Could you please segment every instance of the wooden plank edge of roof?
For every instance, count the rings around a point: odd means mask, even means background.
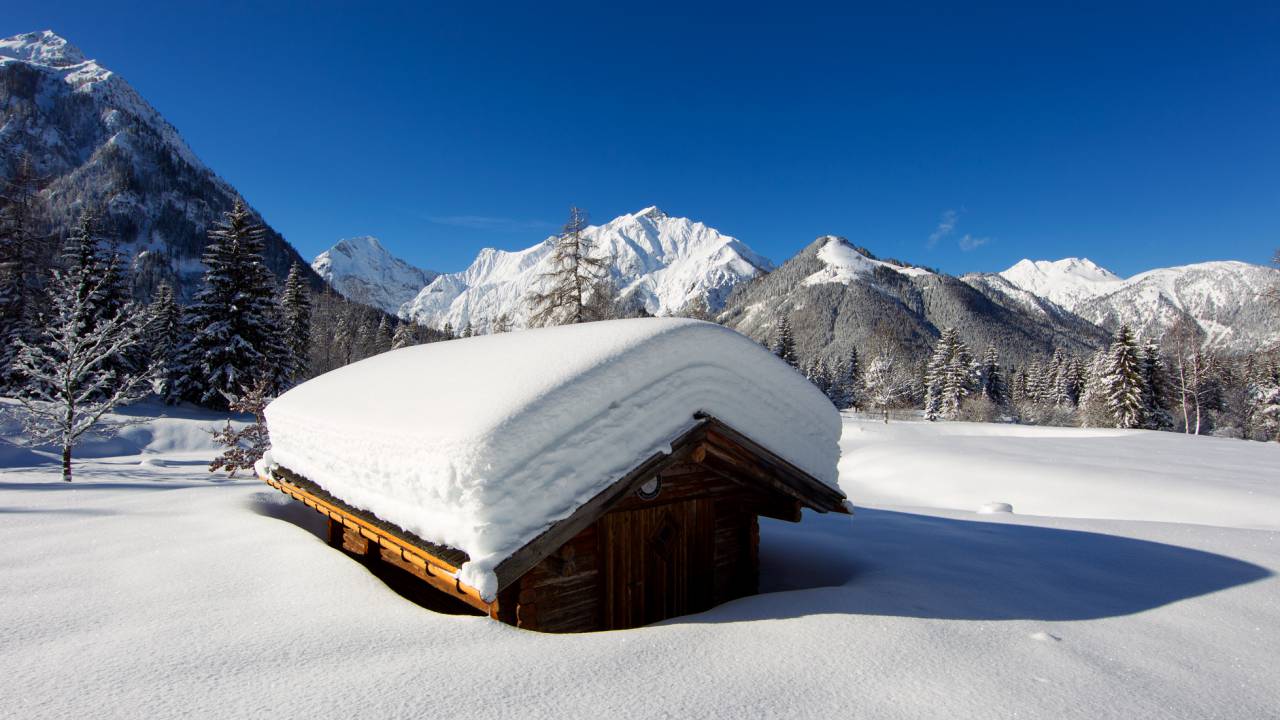
[[[394,534],[380,528],[350,512],[333,504],[294,484],[270,475],[259,474],[259,479],[274,488],[333,520],[341,522],[345,526],[358,530],[363,536],[382,547],[398,550],[406,561],[423,569],[428,575],[447,577],[451,582],[430,582],[441,590],[450,589],[466,603],[487,612],[491,610],[492,601],[485,600],[477,589],[457,579],[458,568],[415,545],[408,543]]]

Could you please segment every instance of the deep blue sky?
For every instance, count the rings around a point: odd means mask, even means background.
[[[308,257],[347,235],[371,234],[415,264],[446,271],[463,268],[481,246],[524,248],[555,230],[571,203],[586,208],[597,222],[652,204],[709,223],[780,262],[819,234],[841,234],[875,251],[954,272],[1002,269],[1023,257],[1087,256],[1125,276],[1150,267],[1214,259],[1267,262],[1280,241],[1280,9],[1218,2],[1198,7],[1177,3],[1036,10],[1009,7],[885,9],[776,4],[767,10],[725,5],[520,4],[468,3],[465,9],[310,3],[264,10],[251,3],[24,2],[6,2],[0,35],[50,28],[126,78],[179,129],[195,151]],[[937,233],[946,216],[955,219],[951,232]]]

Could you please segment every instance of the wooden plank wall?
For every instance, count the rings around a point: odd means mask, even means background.
[[[517,583],[515,615],[520,628],[550,632],[575,632],[636,627],[683,614],[699,612],[726,601],[756,592],[758,569],[758,511],[777,499],[692,464],[667,469],[659,496],[650,500],[633,497],[626,499],[562,547],[559,552],[543,560]]]

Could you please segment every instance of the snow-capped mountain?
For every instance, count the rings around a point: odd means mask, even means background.
[[[896,261],[882,259],[838,236],[821,236],[773,272],[736,288],[718,320],[762,342],[772,341],[780,315],[788,316],[800,357],[806,361],[818,357],[830,360],[847,356],[851,347],[867,353],[886,342],[902,351],[902,357],[925,357],[943,327],[956,327],[968,344],[979,351],[989,343],[994,344],[1006,362],[1022,363],[1048,354],[1057,346],[1076,353],[1085,353],[1105,342],[1105,332],[1069,313],[1035,313],[999,294],[988,294],[950,275]]]
[[[311,263],[312,269],[346,298],[372,306],[394,315],[403,304],[413,299],[421,289],[437,277],[439,273],[418,268],[392,255],[372,235],[340,240],[332,247],[316,256]]]
[[[1124,279],[1085,259],[1070,258],[1052,262],[1023,260],[1002,273],[967,275],[964,279],[976,287],[1003,294],[1029,308],[1051,313],[1055,306],[1111,331],[1125,323],[1144,337],[1159,339],[1181,319],[1199,330],[1205,343],[1231,351],[1248,351],[1280,342],[1280,331],[1273,314],[1261,299],[1266,291],[1280,281],[1280,270],[1236,261],[1209,262],[1152,270]]]
[[[680,311],[695,301],[704,300],[712,311],[720,309],[733,286],[772,269],[772,264],[740,241],[697,221],[667,215],[654,206],[622,216],[601,225],[589,226],[583,233],[593,243],[595,256],[610,258],[611,276],[624,299],[654,315]],[[400,315],[437,328],[447,323],[460,328],[470,322],[480,331],[496,318],[505,315],[518,327],[527,321],[529,294],[543,286],[542,275],[550,270],[549,257],[556,238],[552,237],[527,249],[511,252],[487,248],[462,272],[440,275],[400,309]]]
[[[103,227],[134,258],[134,276],[138,294],[145,298],[160,281],[173,282],[181,295],[189,295],[202,273],[200,259],[209,225],[231,207],[238,193],[198,159],[175,129],[120,76],[85,55],[70,42],[50,31],[21,34],[0,41],[0,177],[11,178],[22,160],[30,160],[48,198],[55,237],[63,235],[84,208],[97,210]],[[268,266],[281,278],[293,262],[306,263],[278,233],[268,229],[264,254]]]
[[[1067,258],[1056,261],[1033,261],[1025,259],[999,274],[1015,286],[1052,302],[1068,310],[1073,310],[1080,302],[1115,290],[1123,279],[1086,258]]]

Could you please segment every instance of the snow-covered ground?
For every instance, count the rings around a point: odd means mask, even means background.
[[[642,629],[572,636],[540,635],[474,617],[439,614],[412,604],[319,539],[321,517],[248,478],[229,480],[205,472],[213,415],[167,409],[173,416],[127,430],[125,437],[87,449],[73,484],[61,483],[52,456],[0,446],[0,696],[10,717],[846,717],[1263,718],[1280,716],[1280,581],[1280,449],[1278,445],[1133,432],[845,420],[841,483],[860,510],[854,518],[810,515],[799,525],[764,520],[761,544],[764,594]],[[976,512],[990,502],[1009,502],[1017,514]]]

